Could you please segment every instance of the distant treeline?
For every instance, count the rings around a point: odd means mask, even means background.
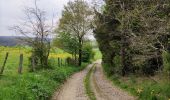
[[[12,36],[0,36],[0,45],[3,46],[13,46],[20,45],[22,43],[18,38],[20,37]]]
[[[0,46],[10,46],[23,45],[29,45],[29,44],[22,41],[22,39],[26,38],[25,37],[19,36],[0,36]],[[50,39],[49,39],[50,41],[52,40]]]

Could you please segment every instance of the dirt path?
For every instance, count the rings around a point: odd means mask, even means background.
[[[111,82],[105,77],[101,66],[101,61],[96,61],[98,62],[94,62],[94,64],[89,65],[86,69],[73,75],[63,86],[60,90],[60,91],[55,93],[52,99],[53,100],[89,100],[88,95],[87,97],[84,85],[84,80],[86,76],[86,75],[95,63],[95,66],[90,77],[90,84],[97,100],[135,100],[134,97],[131,96],[125,92],[119,89],[118,88],[113,86]]]
[[[73,75],[62,87],[60,91],[55,93],[52,99],[53,100],[88,100],[88,97],[86,95],[84,85],[84,79],[86,75],[89,70],[93,65],[92,63],[91,65],[90,65],[84,70]]]
[[[116,87],[114,87],[110,81],[105,77],[101,66],[101,61],[98,61],[95,66],[96,66],[93,71],[93,73],[91,77],[91,82],[92,80],[91,85],[93,86],[93,90],[95,94],[97,100],[135,100],[133,96],[131,96],[127,93],[121,90]]]

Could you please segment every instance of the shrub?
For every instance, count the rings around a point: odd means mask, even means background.
[[[159,56],[151,58],[145,61],[145,62],[142,68],[143,74],[148,75],[152,75],[153,76],[154,75],[156,71],[158,71],[162,69],[163,61],[163,59],[161,55],[159,55]]]
[[[82,57],[82,61],[85,62],[90,62],[90,60],[94,58],[94,54],[95,54],[91,45],[92,44],[87,43],[89,44],[85,44],[83,48]]]
[[[72,58],[68,57],[66,60],[69,65],[77,66],[78,63],[77,60],[76,60]]]
[[[34,94],[37,100],[46,100],[50,98],[49,94],[50,96],[50,94],[48,90],[48,89],[45,88],[45,87],[38,83],[33,83],[35,84],[31,84],[30,89]]]
[[[114,70],[113,66],[108,65],[110,64],[104,63],[102,64],[104,71],[105,71],[107,76],[110,76],[114,74]]]
[[[170,53],[165,51],[163,51],[163,60],[164,72],[169,75],[170,78]]]

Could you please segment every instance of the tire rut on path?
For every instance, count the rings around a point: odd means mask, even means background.
[[[75,74],[69,79],[67,81],[62,87],[60,90],[61,91],[57,91],[52,98],[52,100],[89,100],[88,97],[89,96],[86,96],[84,85],[84,79],[86,75],[90,69],[93,65],[94,64],[89,64],[91,65],[87,66],[87,68],[82,71]]]
[[[127,93],[121,90],[116,87],[114,87],[110,81],[106,78],[103,72],[101,65],[101,61],[97,61],[97,64],[96,62],[95,67],[92,74],[91,79],[91,86],[94,88],[92,88],[95,94],[97,100],[134,100],[136,99],[132,96],[131,96]]]

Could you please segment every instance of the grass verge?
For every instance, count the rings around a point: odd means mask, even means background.
[[[90,99],[91,100],[96,100],[96,98],[94,92],[92,90],[90,83],[90,78],[93,70],[95,66],[95,64],[94,64],[87,74],[85,78],[84,83],[86,91],[86,93]]]
[[[83,66],[79,67],[72,66],[58,67],[53,70],[42,70],[35,73],[28,73],[20,75],[13,76],[9,76],[3,75],[5,76],[0,76],[0,100],[49,100],[55,91],[60,88],[60,87],[65,81],[68,78],[73,74],[83,69],[84,69],[87,64],[83,64]]]
[[[159,75],[153,76],[152,78],[150,77],[142,76],[130,75],[127,77],[123,77],[119,75],[111,75],[107,72],[106,68],[104,68],[105,70],[105,74],[107,75],[108,79],[112,81],[114,85],[115,85],[128,92],[134,96],[137,97],[138,100],[170,100],[170,82],[165,76]],[[105,65],[102,67],[107,67]]]

